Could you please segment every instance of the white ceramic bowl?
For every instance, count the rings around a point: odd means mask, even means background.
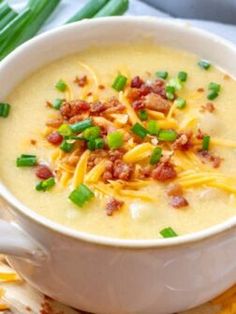
[[[128,313],[151,314],[173,313],[193,307],[212,298],[235,283],[236,275],[236,217],[221,224],[193,234],[171,239],[143,240],[122,240],[100,237],[71,230],[46,219],[33,212],[13,196],[4,185],[0,183],[0,195],[7,201],[4,219],[0,221],[0,251],[8,255],[11,265],[32,285],[46,294],[62,302],[86,311],[107,314],[124,314]],[[28,42],[15,51],[0,64],[0,86],[1,100],[25,77],[42,66],[56,59],[83,49],[96,43],[131,42],[149,37],[158,43],[188,50],[210,60],[236,76],[236,48],[222,39],[184,23],[146,17],[116,17],[86,21],[62,27],[42,35]]]

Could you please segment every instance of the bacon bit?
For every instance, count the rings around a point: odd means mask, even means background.
[[[45,180],[51,177],[53,177],[53,173],[52,172],[49,168],[48,166],[44,165],[41,165],[37,166],[35,173],[38,178]]]
[[[182,196],[173,196],[172,198],[171,196],[170,205],[175,208],[180,208],[185,207],[189,205],[188,201]]]
[[[31,139],[30,142],[31,145],[36,145],[37,143],[37,141],[33,139]]]
[[[55,119],[48,120],[46,123],[46,126],[54,128],[59,128],[63,123],[63,119],[59,118]]]
[[[141,110],[139,109],[144,109],[145,107],[145,105],[143,101],[141,100],[137,100],[133,102],[132,105],[133,109],[136,111]]]
[[[150,177],[152,172],[153,168],[151,165],[147,165],[147,166],[141,168],[139,171],[140,178],[143,179]]]
[[[101,90],[104,90],[105,88],[105,86],[101,84],[99,86],[98,84],[98,88]]]
[[[205,91],[205,89],[201,87],[197,89],[198,90],[196,91],[201,93]]]
[[[74,116],[68,120],[69,124],[73,124],[82,120],[84,120],[89,117],[89,112],[87,112],[77,115]]]
[[[191,148],[192,146],[192,141],[191,143],[192,136],[192,132],[180,133],[178,137],[175,142],[174,142],[172,146],[174,150],[178,150],[185,151]]]
[[[164,161],[164,162],[159,163],[156,168],[152,171],[152,175],[151,173],[153,179],[164,182],[165,181],[173,179],[177,177],[177,175],[176,170],[175,170],[173,165],[168,161]]]
[[[219,168],[223,159],[218,156],[215,156],[208,151],[202,151],[202,150],[198,152],[199,157],[200,157],[202,162],[205,163],[207,161],[212,163],[213,168]]]
[[[89,110],[90,108],[90,107],[89,103],[83,100],[73,100],[63,104],[63,105],[60,109],[60,111],[64,119],[68,120],[73,117],[82,113]]]
[[[230,80],[232,78],[227,74],[225,74],[223,78],[225,80]]]
[[[77,75],[74,81],[74,83],[76,83],[79,87],[83,87],[88,84],[88,80],[86,75],[83,76],[79,78]]]
[[[115,150],[112,150],[108,152],[109,160],[113,162],[118,159],[122,159],[123,156],[125,152],[123,150],[119,149]]]
[[[207,111],[211,113],[215,111],[215,107],[213,103],[209,102],[207,103],[206,104],[201,106],[201,110],[199,111],[203,112]]]
[[[47,138],[48,142],[54,145],[59,145],[61,144],[63,140],[63,136],[61,135],[56,131],[54,132],[53,132],[50,134],[49,135]]]
[[[88,94],[87,92],[87,97],[89,97],[93,95],[92,91],[91,93],[90,91]]]
[[[99,101],[94,103],[91,106],[90,113],[96,115],[100,114],[106,110],[107,109],[107,105]]]
[[[125,108],[126,107],[122,104],[120,102],[117,98],[113,97],[112,98],[105,103],[105,104],[107,108],[105,111],[105,113],[109,114],[111,113],[122,112]]]
[[[138,76],[135,76],[131,81],[130,86],[133,88],[139,88],[143,85],[144,81]]]
[[[46,102],[46,107],[52,108],[53,106],[51,102],[47,101]]]
[[[164,114],[168,113],[169,109],[170,109],[170,105],[169,101],[165,99],[159,95],[154,93],[151,93],[146,96],[144,101],[146,108],[160,112],[164,113]]]
[[[166,96],[165,86],[165,82],[162,80],[158,80],[160,79],[156,80],[155,80],[153,84],[151,85],[152,89],[152,92],[161,96],[162,98],[167,99]]]
[[[106,214],[109,216],[111,216],[123,206],[124,202],[116,199],[114,198],[110,198],[106,204]]]
[[[167,195],[170,196],[182,196],[183,194],[183,190],[181,185],[177,183],[172,183],[174,184],[170,184],[167,188]]]
[[[113,164],[113,177],[114,179],[118,179],[122,180],[127,181],[129,180],[132,174],[133,170],[132,166],[129,165],[120,160],[115,160]]]
[[[198,133],[197,133],[196,137],[198,140],[202,140],[205,135],[205,133],[203,133],[201,129],[198,129]]]

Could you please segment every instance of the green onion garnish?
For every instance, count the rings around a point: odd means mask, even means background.
[[[168,72],[166,71],[157,71],[156,74],[156,76],[165,80],[165,78],[166,80],[168,76]]]
[[[73,132],[71,128],[68,124],[62,124],[58,129],[58,133],[62,135],[63,136],[70,136],[74,133]]]
[[[94,193],[85,185],[84,184],[80,184],[69,196],[69,199],[75,204],[80,207],[81,207],[88,201],[92,198],[94,197]]]
[[[108,134],[107,138],[107,142],[110,149],[116,149],[122,146],[124,142],[124,137],[123,133],[119,131],[114,131],[116,132],[113,132],[109,134]]]
[[[177,98],[174,103],[178,109],[184,109],[186,106],[186,100],[182,98]]]
[[[148,133],[148,129],[147,131],[140,123],[136,123],[131,129],[133,133],[142,138],[145,138]]]
[[[218,92],[214,91],[216,90],[211,90],[207,96],[207,97],[209,100],[213,100],[217,98],[219,96]]]
[[[202,150],[207,151],[209,149],[210,141],[210,136],[206,135],[205,135],[202,140]]]
[[[163,238],[169,238],[178,236],[176,232],[170,227],[168,227],[163,229],[160,231],[160,235],[161,234]]]
[[[174,86],[171,86],[167,85],[165,89],[167,98],[170,100],[173,100],[175,97],[175,91],[176,91]]]
[[[28,155],[25,154],[21,155],[21,156],[17,158],[16,162],[16,166],[19,167],[31,167],[37,165],[37,157],[34,155]]]
[[[172,79],[168,81],[167,85],[167,89],[169,87],[173,87],[174,89],[175,90],[171,92],[174,93],[176,91],[181,89],[182,87],[182,81],[178,78],[172,78]]]
[[[173,130],[160,130],[158,137],[159,140],[162,141],[172,142],[176,140],[177,136],[177,133]]]
[[[61,106],[63,102],[63,99],[60,99],[58,98],[54,100],[52,106],[53,104],[53,108],[57,110],[60,110]]]
[[[147,123],[147,130],[149,134],[154,135],[158,135],[158,134],[160,130],[160,128],[157,121],[153,120],[149,120]]]
[[[36,190],[39,191],[46,191],[52,188],[56,183],[54,177],[51,177],[38,183],[35,187]]]
[[[199,67],[200,67],[205,70],[208,70],[211,66],[211,64],[206,60],[200,60],[198,63]]]
[[[56,84],[55,86],[57,90],[58,90],[62,92],[63,92],[67,89],[67,85],[66,84],[63,80],[59,80]]]
[[[155,147],[151,155],[150,160],[150,164],[153,165],[154,165],[160,161],[162,154],[162,149],[159,147]]]
[[[221,85],[217,83],[214,82],[210,82],[208,86],[208,89],[216,92],[219,93],[220,89],[221,89]]]
[[[92,126],[92,120],[88,118],[89,119],[86,119],[82,121],[76,123],[70,126],[72,130],[74,133],[78,133],[83,131],[88,128]]]
[[[0,103],[0,117],[4,117],[4,118],[8,117],[10,110],[10,105],[7,103]]]
[[[125,87],[127,82],[127,77],[123,76],[124,75],[119,74],[114,81],[112,85],[113,89],[117,90],[115,91],[120,91],[124,90]]]
[[[146,110],[139,110],[138,113],[138,115],[141,121],[146,121],[148,118],[148,114]]]
[[[187,80],[188,74],[186,72],[182,71],[181,70],[178,74],[178,78],[181,82],[185,82]]]
[[[69,142],[66,140],[65,139],[62,143],[61,142],[60,149],[64,151],[65,152],[71,152],[74,146],[74,144]]]
[[[83,136],[86,140],[90,140],[98,138],[100,135],[101,130],[99,126],[93,126],[91,127],[90,127],[84,130],[83,135]]]
[[[101,149],[104,147],[104,143],[105,144],[103,139],[101,138],[96,138],[95,141],[95,149]]]
[[[87,147],[90,151],[94,151],[96,148],[95,140],[94,139],[90,139],[92,140],[87,141]]]

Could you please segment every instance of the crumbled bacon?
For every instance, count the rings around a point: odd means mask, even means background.
[[[207,111],[211,113],[215,111],[215,107],[213,103],[210,102],[206,103],[207,104],[201,106],[201,112],[203,112]]]
[[[140,178],[143,179],[150,177],[153,169],[154,168],[150,165],[146,165],[148,166],[141,167],[141,169],[139,171]]]
[[[146,96],[144,101],[145,105],[146,108],[160,112],[164,113],[164,114],[168,113],[169,109],[170,109],[170,105],[169,101],[165,99],[159,95],[154,93],[151,93]]]
[[[57,128],[58,128],[63,124],[63,120],[62,118],[58,118],[56,119],[52,119],[47,121],[46,124],[48,127]]]
[[[144,82],[139,76],[135,76],[131,81],[130,87],[131,86],[133,88],[140,88]]]
[[[114,198],[110,198],[107,203],[106,206],[106,212],[108,216],[112,216],[114,213],[114,212],[119,210],[123,206],[124,202],[116,199]]]
[[[205,135],[205,133],[203,133],[201,129],[198,129],[198,131],[196,137],[198,140],[202,140]]]
[[[219,168],[221,164],[222,160],[223,159],[218,156],[216,156],[212,154],[208,151],[202,151],[204,150],[200,151],[199,150],[198,154],[201,159],[203,163],[207,161],[212,163],[213,168]]]
[[[51,177],[53,177],[53,173],[52,172],[49,168],[48,166],[44,165],[40,165],[38,166],[37,167],[35,173],[38,178],[41,179],[45,180]]]
[[[201,87],[196,90],[201,93],[204,92],[204,88],[201,88]]]
[[[183,194],[183,190],[180,184],[177,183],[174,183],[170,184],[167,188],[167,195],[170,196],[182,196]]]
[[[144,101],[142,100],[137,100],[133,102],[132,105],[133,109],[136,111],[141,110],[139,109],[144,109],[145,107]]]
[[[113,164],[113,177],[114,179],[118,179],[128,181],[131,177],[133,169],[132,166],[129,165],[122,161],[118,159],[119,160],[115,160]]]
[[[61,144],[63,140],[63,136],[61,135],[56,131],[54,132],[53,132],[50,134],[49,134],[47,138],[48,142],[54,145],[59,145]]]
[[[182,196],[173,196],[172,198],[171,196],[170,205],[175,208],[180,208],[185,207],[189,205],[188,201]]]
[[[37,143],[37,141],[33,139],[31,139],[30,142],[31,145],[36,145]]]
[[[163,181],[162,182],[176,178],[177,174],[175,169],[173,165],[169,162],[171,161],[164,161],[160,163],[159,163],[156,168],[152,171],[152,178],[159,181]]]
[[[98,84],[98,88],[101,90],[104,90],[105,88],[105,86],[101,84],[99,86]]]
[[[89,117],[89,112],[84,112],[84,113],[76,115],[72,117],[68,120],[69,124],[73,124],[80,121],[84,120]]]
[[[122,159],[123,156],[125,152],[124,151],[120,149],[115,149],[117,150],[111,150],[108,152],[109,160],[113,162],[118,159]]]
[[[180,133],[178,137],[175,142],[174,142],[172,146],[174,150],[178,150],[185,151],[191,148],[192,146],[191,137],[192,139],[192,132]]]
[[[90,113],[96,115],[100,114],[106,110],[107,109],[107,105],[106,104],[99,101],[94,103],[91,106]]]
[[[79,77],[77,76],[74,81],[74,83],[76,83],[79,87],[83,87],[88,84],[88,79],[86,75],[85,75],[81,77]]]
[[[46,107],[52,108],[53,106],[51,102],[50,101],[46,101]]]
[[[156,80],[152,83],[151,88],[152,86],[152,92],[159,95],[163,98],[166,99],[165,83],[163,80]]]
[[[90,107],[89,103],[83,100],[74,100],[72,101],[71,101],[64,103],[60,110],[61,113],[64,119],[68,120],[73,117],[82,113],[85,111],[87,111],[91,108]]]

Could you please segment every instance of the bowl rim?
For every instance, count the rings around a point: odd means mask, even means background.
[[[159,238],[155,239],[122,239],[97,235],[91,234],[64,226],[49,219],[35,212],[25,205],[12,194],[4,184],[0,182],[0,196],[20,214],[31,220],[33,222],[56,233],[82,241],[104,246],[119,247],[135,249],[140,249],[156,247],[167,247],[193,243],[212,237],[231,229],[236,226],[236,217],[232,217],[221,223],[196,232],[179,236],[174,238],[164,239]],[[236,46],[229,41],[224,39],[221,37],[210,32],[191,25],[189,21],[184,20],[145,16],[121,16],[117,17],[104,17],[92,20],[85,20],[61,26],[41,34],[21,45],[7,56],[0,64],[0,69],[10,63],[15,58],[22,54],[27,49],[35,44],[43,41],[49,37],[52,37],[57,34],[64,31],[73,31],[80,28],[80,25],[89,25],[104,24],[107,28],[107,23],[112,24],[123,22],[140,22],[152,24],[156,26],[160,25],[165,26],[173,26],[182,29],[187,29],[193,35],[199,35],[212,41],[216,41],[230,49],[236,54]]]

